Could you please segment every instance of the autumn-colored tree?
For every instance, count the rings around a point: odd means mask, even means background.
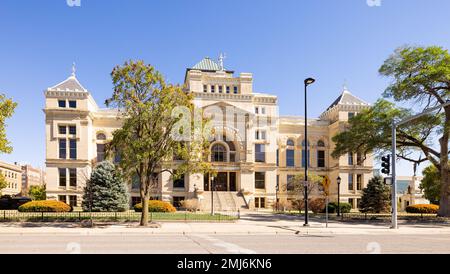
[[[114,132],[110,150],[120,153],[119,167],[123,173],[130,181],[135,175],[139,179],[140,195],[144,209],[148,208],[148,203],[151,193],[156,189],[159,174],[163,172],[170,172],[174,178],[188,174],[203,173],[209,171],[209,165],[202,156],[208,153],[209,144],[208,140],[209,136],[205,137],[202,126],[206,126],[202,117],[195,116],[192,94],[185,92],[181,86],[173,85],[166,83],[163,76],[153,66],[146,64],[142,61],[128,61],[124,65],[115,67],[111,73],[114,89],[112,97],[107,101],[107,105],[115,106],[119,111],[119,118],[123,120],[123,126]],[[142,210],[140,225],[144,226],[148,225],[148,210]],[[179,139],[177,135],[188,137]],[[200,120],[198,124],[193,122]],[[177,161],[173,162],[174,156]]]

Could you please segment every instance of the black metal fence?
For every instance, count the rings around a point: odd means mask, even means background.
[[[54,221],[73,222],[79,222],[92,219],[96,221],[127,222],[134,222],[139,221],[141,217],[141,213],[132,211],[120,212],[55,212],[20,212],[13,210],[6,210],[4,211],[0,211],[0,222],[50,222]],[[240,212],[228,212],[211,215],[207,213],[180,211],[173,213],[149,212],[149,221],[200,222],[230,222],[238,220],[240,217]]]
[[[345,221],[346,220],[353,220],[382,221],[386,221],[390,220],[392,215],[389,213],[355,213],[341,213],[341,219]],[[443,218],[437,217],[437,214],[414,213],[398,213],[397,215],[398,219],[409,220],[419,220],[448,221],[448,218]]]

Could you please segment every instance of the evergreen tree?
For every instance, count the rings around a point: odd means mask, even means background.
[[[129,209],[129,198],[127,186],[116,171],[114,164],[108,161],[103,161],[96,166],[91,175],[84,190],[83,201],[82,206],[84,211],[90,211],[90,203],[92,200],[92,211],[96,212],[115,211],[124,211]]]
[[[383,183],[383,177],[377,176],[372,178],[369,182],[367,186],[363,191],[363,195],[359,206],[361,212],[374,213],[381,213],[390,211],[390,188]]]

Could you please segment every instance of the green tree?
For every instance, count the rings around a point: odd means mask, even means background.
[[[441,180],[439,171],[435,166],[431,165],[430,165],[423,170],[423,174],[424,176],[419,187],[419,188],[423,190],[424,194],[424,197],[432,203],[438,205],[440,201]]]
[[[31,185],[29,189],[28,194],[32,200],[46,200],[46,186],[44,185]]]
[[[0,172],[0,197],[2,193],[1,194],[1,190],[7,187],[8,186],[8,182],[7,182],[5,177],[4,177],[3,173]]]
[[[0,153],[11,153],[12,151],[12,147],[6,136],[6,124],[5,120],[13,115],[15,109],[17,105],[17,103],[13,102],[12,99],[6,98],[5,94],[0,94]]]
[[[114,164],[108,161],[103,161],[96,166],[92,172],[84,191],[82,206],[84,211],[92,210],[94,212],[107,212],[126,211],[129,207],[129,198],[127,186],[123,181],[120,175],[116,170]]]
[[[382,213],[390,211],[390,188],[384,184],[382,177],[377,176],[370,179],[366,188],[363,189],[363,194],[359,206],[361,212],[374,213]]]
[[[146,64],[142,61],[130,61],[121,66],[115,67],[111,74],[114,87],[114,92],[111,99],[107,100],[107,104],[119,108],[119,117],[124,120],[122,128],[113,132],[113,138],[109,151],[116,151],[121,154],[119,166],[123,173],[128,178],[139,177],[140,195],[144,208],[148,208],[148,202],[150,195],[157,187],[159,173],[170,172],[174,178],[190,173],[204,173],[209,169],[209,165],[202,156],[208,153],[208,140],[204,136],[204,128],[205,124],[202,115],[191,117],[191,113],[195,113],[192,94],[186,93],[181,86],[175,86],[166,83],[162,75],[152,66]],[[140,225],[144,226],[148,225],[148,210],[142,210]],[[200,126],[195,126],[192,131],[191,121],[197,121],[200,120]],[[183,126],[179,126],[186,118],[189,122]],[[188,115],[183,115],[179,110],[187,110]],[[178,134],[189,138],[173,138]],[[178,160],[175,165],[173,162],[174,156]]]
[[[372,152],[379,153],[389,151],[392,139],[391,128],[392,121],[407,117],[415,113],[411,109],[421,112],[425,109],[445,103],[450,99],[450,55],[447,50],[437,47],[404,47],[396,50],[394,54],[385,61],[379,71],[382,76],[390,77],[392,81],[385,91],[383,95],[405,105],[409,104],[411,108],[401,108],[386,100],[382,99],[378,100],[372,108],[363,111],[358,115],[349,120],[348,128],[353,130],[343,132],[333,137],[336,146],[332,154],[334,158],[349,152],[359,152],[365,155]],[[450,105],[441,111],[422,117],[399,127],[397,131],[398,158],[410,161],[416,164],[429,161],[439,170],[441,177],[441,195],[439,216],[450,216],[450,189],[448,156],[449,152],[448,147],[450,124]],[[439,139],[439,144],[433,140]]]
[[[308,201],[311,201],[313,193],[317,193],[324,197],[323,187],[322,186],[323,177],[317,175],[313,173],[308,173],[308,181],[305,185],[304,181],[305,177],[303,172],[295,175],[289,180],[282,190],[292,193],[298,197],[293,201],[293,206],[300,211],[304,208],[305,194],[305,189],[307,188]]]

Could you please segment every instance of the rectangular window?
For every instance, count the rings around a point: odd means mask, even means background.
[[[255,197],[255,208],[265,208],[265,198],[263,197]]]
[[[174,180],[173,183],[173,188],[185,188],[185,178],[184,174],[182,175],[180,175],[180,177]]]
[[[257,107],[255,107],[255,114],[259,114],[259,108]]]
[[[261,138],[262,140],[266,140],[266,131],[261,131]]]
[[[207,85],[203,85],[203,92],[205,92],[205,94],[208,90],[208,89]]]
[[[77,129],[76,131],[76,126],[69,126],[69,134],[74,135],[76,135]]]
[[[278,193],[279,189],[279,175],[276,175],[276,190]]]
[[[295,165],[295,151],[291,149],[287,149],[289,150],[286,150],[286,166],[289,167],[294,167]]]
[[[236,86],[234,86],[234,94],[238,94],[238,87]]]
[[[320,149],[317,153],[317,166],[320,168],[324,168],[325,166],[325,151],[321,150]]]
[[[58,106],[61,108],[66,108],[66,101],[64,100],[58,100]]]
[[[67,132],[66,128],[68,127],[65,126],[59,126],[58,129],[59,134],[61,135],[65,135]]]
[[[139,197],[132,197],[132,206],[137,205],[135,204],[141,203],[141,198]]]
[[[64,195],[58,195],[58,201],[62,202],[67,203],[66,196]]]
[[[363,160],[362,153],[357,153],[357,165],[363,165]]]
[[[257,129],[255,132],[255,140],[259,140],[260,138],[259,132]]]
[[[69,108],[77,108],[77,101],[69,101]]]
[[[277,149],[276,152],[276,166],[279,166],[279,149]]]
[[[215,86],[213,85],[211,85],[211,93],[214,93],[215,91]]]
[[[265,107],[262,107],[261,110],[261,114],[264,114],[262,115],[266,114],[266,110]]]
[[[219,93],[223,93],[223,86],[220,85],[218,88]]]
[[[230,86],[226,86],[226,93],[229,94],[230,92]]]
[[[76,159],[77,157],[77,143],[75,139],[70,139],[70,159]]]
[[[59,159],[66,159],[67,157],[67,143],[66,139],[59,139]]]
[[[67,178],[66,172],[67,172],[66,168],[61,168],[57,169],[59,170],[59,185],[60,187],[64,187],[66,186]]]
[[[350,198],[349,197],[348,202],[351,206],[352,209],[354,209],[354,198]]]
[[[76,187],[77,185],[77,169],[69,169],[69,185],[72,187]]]
[[[255,144],[255,162],[265,162],[265,145],[263,144]]]
[[[309,168],[310,166],[310,150],[308,150],[308,154],[307,156],[309,157],[306,157],[306,150],[302,150],[302,167],[305,167],[306,165],[306,160],[307,158],[308,166]]]
[[[354,117],[355,115],[355,113],[353,112],[348,112],[348,119],[350,119]]]
[[[353,165],[354,164],[353,159],[353,153],[349,152],[348,155],[348,165]]]
[[[351,173],[349,174],[348,175],[348,190],[354,190],[353,174]]]
[[[77,196],[75,195],[70,195],[69,198],[69,205],[73,207],[77,207]]]
[[[255,172],[255,188],[258,189],[265,189],[265,172]]]
[[[103,144],[97,144],[97,162],[101,162],[105,160],[105,145]]]
[[[287,188],[286,186],[287,191],[294,191],[295,189],[295,185],[293,181],[294,175],[287,175]]]
[[[356,199],[357,206],[356,204],[357,208],[360,208],[361,199],[360,198]]]
[[[356,179],[357,183],[357,190],[362,190],[362,176],[361,174],[357,174],[356,177],[357,181]]]

